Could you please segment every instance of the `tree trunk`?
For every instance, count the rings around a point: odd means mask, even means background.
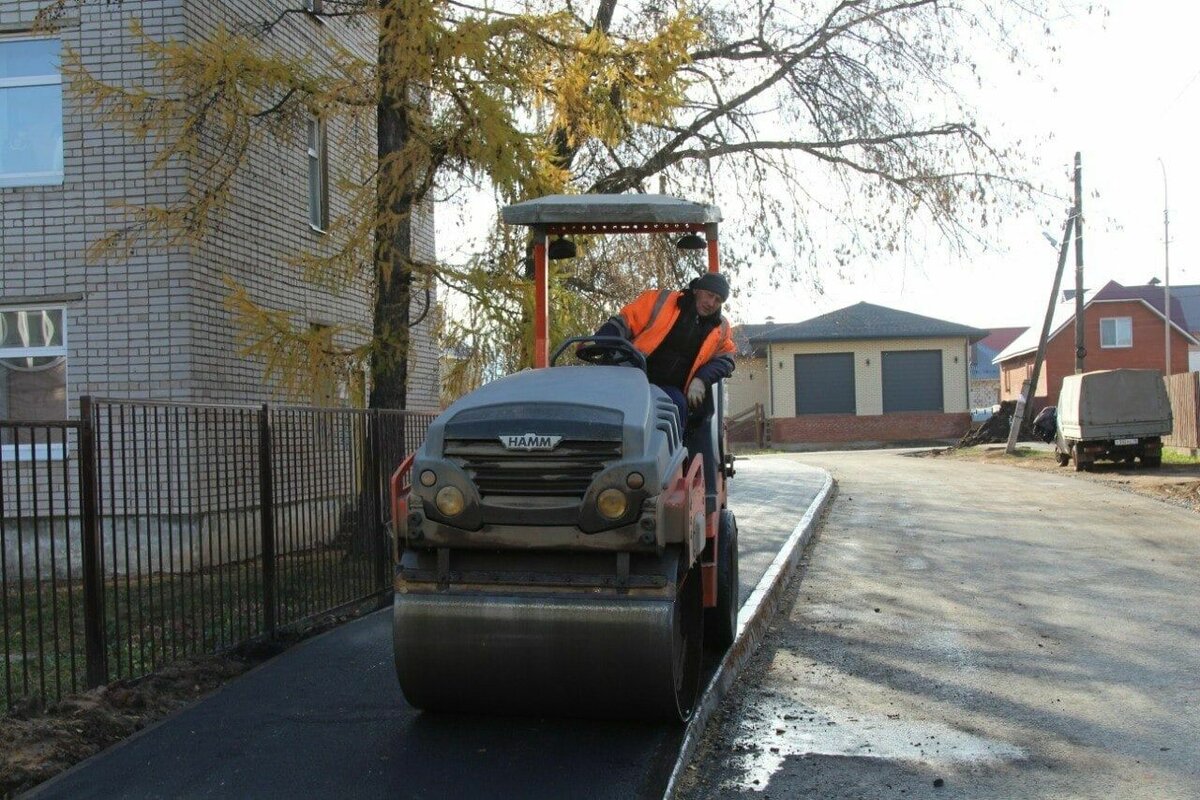
[[[375,243],[375,270],[376,282],[373,313],[373,328],[376,346],[371,356],[371,388],[368,405],[372,408],[405,409],[406,400],[412,270],[411,214],[413,203],[411,170],[395,167],[395,154],[402,153],[409,141],[410,129],[407,76],[397,74],[393,56],[394,46],[381,29],[378,56],[380,92],[377,114],[377,151],[381,169],[378,177]],[[401,20],[388,21],[383,24],[404,24]]]

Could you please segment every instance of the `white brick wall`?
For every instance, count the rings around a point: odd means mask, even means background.
[[[163,200],[176,190],[182,173],[175,167],[166,175],[148,175],[146,150],[121,131],[104,126],[67,91],[63,91],[64,181],[62,186],[0,188],[0,302],[11,304],[61,300],[67,308],[69,394],[72,414],[79,394],[140,397],[177,397],[190,372],[186,255],[178,248],[141,252],[119,262],[88,261],[84,252],[86,245],[124,221],[123,214],[112,206],[118,202],[142,203]],[[86,5],[58,34],[64,45],[74,48],[93,72],[106,81],[154,84],[156,77],[130,56],[136,46],[128,27],[132,19],[140,16],[148,36],[160,38],[182,34],[180,0],[145,4]],[[0,3],[0,36],[26,32],[42,3],[34,0]]]
[[[883,414],[882,379],[882,352],[887,351],[941,349],[943,354],[943,409],[945,413],[959,413],[967,411],[967,344],[965,339],[947,338],[913,339],[809,342],[773,344],[769,348],[773,386],[772,406],[768,411],[770,417],[787,418],[796,416],[794,356],[798,354],[833,353],[854,353],[856,409],[858,416]]]
[[[87,245],[125,221],[115,202],[162,203],[183,192],[183,167],[175,166],[165,173],[150,173],[148,149],[114,126],[103,125],[68,92],[64,93],[64,184],[60,187],[0,188],[0,304],[64,302],[68,310],[70,413],[80,395],[225,402],[254,402],[279,399],[262,380],[262,364],[239,355],[236,330],[226,307],[225,275],[246,286],[258,302],[292,312],[298,322],[331,322],[371,330],[369,279],[339,295],[302,282],[285,264],[299,248],[328,248],[327,238],[310,230],[307,219],[307,167],[304,131],[298,132],[294,146],[271,145],[250,154],[248,170],[239,176],[228,211],[203,244],[194,248],[143,248],[127,259],[90,263],[83,254]],[[293,0],[127,0],[120,4],[86,4],[58,33],[64,44],[77,50],[88,69],[103,80],[156,87],[159,78],[142,60],[128,25],[137,18],[151,39],[205,36],[220,22],[232,27],[273,17],[284,7],[297,7]],[[324,24],[304,15],[289,15],[269,38],[274,46],[321,56],[326,32],[369,54],[375,38],[368,25],[332,20]],[[415,330],[408,407],[434,410],[438,404],[438,362],[429,318]],[[345,143],[375,151],[374,118],[368,114],[353,132],[345,123],[333,122],[330,134],[330,204],[333,215],[347,206],[335,187],[338,174],[351,166]],[[0,37],[27,30],[42,0],[0,1]],[[419,260],[434,260],[432,209],[428,204],[414,220],[414,256]],[[414,300],[414,315],[424,311],[424,294]]]
[[[1000,381],[998,377],[993,379],[980,379],[971,381],[970,408],[976,408],[989,407],[999,402],[1000,392]]]
[[[412,410],[435,411],[440,408],[440,347],[437,340],[437,305],[436,282],[430,286],[429,302],[433,307],[427,308],[423,289],[415,290],[410,312],[414,320],[423,315],[423,319],[414,328],[410,346],[407,398],[407,407]],[[432,201],[427,200],[414,216],[412,235],[414,259],[423,263],[434,263],[436,259],[434,209]]]

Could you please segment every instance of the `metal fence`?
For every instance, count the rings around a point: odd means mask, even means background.
[[[46,702],[88,686],[146,674],[179,657],[221,651],[342,606],[387,594],[390,584],[386,482],[393,467],[419,446],[434,415],[415,412],[263,406],[213,406],[84,399],[80,420],[31,424],[0,421],[0,643],[3,648],[3,708],[28,698]]]

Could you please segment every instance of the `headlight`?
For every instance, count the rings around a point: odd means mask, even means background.
[[[465,504],[465,500],[462,492],[457,487],[451,486],[447,486],[439,490],[435,497],[435,504],[439,512],[448,517],[453,517],[458,515],[464,510]]]
[[[627,477],[626,482],[629,488],[636,490],[641,489],[644,484],[644,478],[642,474],[637,472],[631,472]]]
[[[419,479],[422,486],[431,487],[436,483],[436,474],[430,470],[425,470],[421,472]]]
[[[611,488],[601,491],[595,504],[600,515],[610,520],[616,520],[625,515],[627,508],[627,502],[625,494],[620,490]]]

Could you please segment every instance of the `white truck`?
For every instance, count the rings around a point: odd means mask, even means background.
[[[1087,469],[1099,459],[1132,464],[1137,458],[1143,467],[1158,468],[1161,464],[1162,436],[1171,434],[1173,422],[1170,404],[1161,371],[1148,369],[1113,369],[1071,375],[1064,378],[1057,406],[1056,458],[1061,467],[1073,460],[1076,471]]]

